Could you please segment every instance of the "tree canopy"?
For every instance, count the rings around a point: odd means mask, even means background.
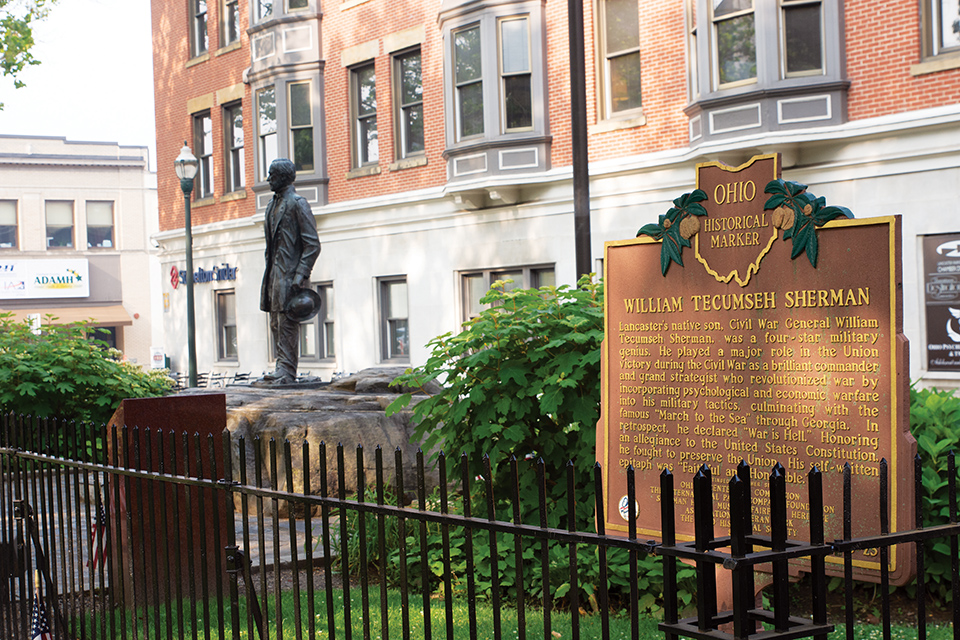
[[[16,88],[25,86],[19,75],[26,67],[40,64],[40,60],[36,59],[30,52],[34,45],[33,30],[34,23],[45,18],[57,0],[0,0],[0,70],[3,76],[11,77]],[[4,104],[0,102],[0,110]]]

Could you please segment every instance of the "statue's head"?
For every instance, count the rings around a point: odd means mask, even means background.
[[[291,160],[284,158],[277,158],[270,164],[268,175],[268,181],[273,191],[278,191],[293,183],[296,177],[296,168]]]

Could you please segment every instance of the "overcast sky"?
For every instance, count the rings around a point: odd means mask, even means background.
[[[6,105],[0,112],[0,134],[64,137],[74,141],[98,141],[150,147],[151,169],[156,171],[154,104],[149,0],[60,0],[47,20],[34,27],[35,46],[33,53],[43,64],[27,68],[20,77],[28,86],[15,90],[9,78],[0,79],[0,101]]]

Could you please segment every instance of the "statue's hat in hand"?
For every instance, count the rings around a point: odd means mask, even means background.
[[[317,292],[311,289],[300,289],[298,292],[289,298],[285,305],[284,310],[285,315],[292,320],[303,322],[317,315],[321,307],[321,297]]]

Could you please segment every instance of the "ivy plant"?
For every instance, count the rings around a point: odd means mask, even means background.
[[[673,206],[664,214],[659,217],[658,222],[645,225],[637,231],[637,236],[645,235],[661,241],[661,265],[662,275],[666,275],[671,262],[675,262],[682,267],[682,248],[691,246],[690,238],[697,234],[700,227],[698,216],[706,216],[707,212],[701,202],[706,201],[708,196],[702,189],[697,189],[692,192],[683,195],[673,201]]]
[[[815,229],[838,217],[854,218],[853,212],[847,208],[839,206],[827,206],[824,197],[816,197],[806,191],[807,185],[800,183],[779,179],[768,182],[764,192],[772,195],[764,204],[764,210],[773,210],[773,224],[784,231],[783,240],[792,240],[791,258],[794,259],[805,252],[811,265],[816,269],[818,254],[818,241]]]

